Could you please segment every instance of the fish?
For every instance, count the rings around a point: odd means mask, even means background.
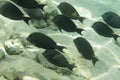
[[[48,15],[47,17],[39,8],[32,9],[24,8],[24,10],[30,18],[38,20],[44,20],[46,23],[48,19]]]
[[[18,5],[24,8],[32,9],[37,8],[39,8],[44,11],[44,6],[47,4],[40,4],[35,0],[29,0],[31,1],[27,0],[10,0],[12,1]]]
[[[35,46],[39,48],[48,49],[46,50],[51,50],[56,49],[62,52],[63,52],[63,49],[66,48],[66,47],[58,45],[57,44],[53,39],[46,35],[42,33],[38,32],[34,32],[32,33],[25,39]]]
[[[76,47],[79,52],[80,53],[81,53],[84,58],[88,60],[92,60],[93,65],[95,66],[95,63],[100,60],[98,58],[97,59],[94,53],[94,51],[91,45],[85,38],[81,37],[78,37],[73,40],[73,41]]]
[[[109,11],[110,12],[105,12],[102,16],[102,17],[105,22],[106,23],[111,27],[116,28],[120,28],[120,16],[113,12]]]
[[[92,28],[100,35],[106,37],[113,37],[116,42],[117,40],[117,38],[120,37],[119,35],[115,34],[113,30],[106,24],[100,21],[95,22],[92,26]]]
[[[0,4],[0,14],[3,16],[13,20],[22,20],[26,23],[29,24],[28,21],[32,18],[28,17],[25,17],[23,13],[14,5],[11,3],[7,1],[1,1]]]
[[[84,29],[78,28],[76,26],[72,20],[67,17],[63,15],[56,15],[52,20],[55,25],[57,26],[61,33],[62,31],[61,29],[65,30],[63,31],[71,32],[76,32],[80,34],[81,34],[82,31],[84,31]]]
[[[73,64],[69,64],[65,57],[59,52],[55,50],[45,50],[42,54],[49,62],[57,66],[62,67],[66,67],[72,71],[72,69],[76,66]]]
[[[32,18],[35,19],[42,20],[40,19],[45,19],[45,16],[39,8],[31,9],[24,8],[24,10],[27,14],[28,15]]]
[[[70,4],[66,2],[61,2],[57,7],[60,11],[62,14],[71,19],[78,20],[82,23],[83,23],[83,20],[87,18],[84,17],[81,17],[74,7]]]

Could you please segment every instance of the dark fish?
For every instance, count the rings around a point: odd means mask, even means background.
[[[105,22],[109,25],[114,28],[120,28],[120,15],[119,17],[116,13],[112,12],[107,12],[103,14],[102,17]]]
[[[63,15],[58,15],[54,17],[52,21],[54,22],[54,23],[62,33],[62,30],[60,29],[62,29],[68,32],[78,32],[80,35],[81,33],[83,30],[84,29],[77,28],[75,24],[74,24],[72,20],[67,17]]]
[[[66,67],[70,69],[71,71],[75,66],[73,64],[69,64],[67,60],[66,59],[62,54],[55,50],[47,50],[43,53],[41,54],[51,63],[57,66],[62,67]]]
[[[41,33],[37,32],[34,32],[30,34],[27,38],[28,41],[37,47],[42,48],[49,50],[57,49],[62,52],[64,52],[62,50],[66,47],[57,45],[55,41],[54,41],[49,37]]]
[[[111,28],[106,24],[102,22],[98,21],[99,22],[95,22],[92,26],[93,29],[100,35],[106,37],[113,37],[116,42],[117,40],[117,38],[120,37],[119,35],[115,34]]]
[[[37,4],[39,3],[35,0],[10,0],[16,3],[18,5],[25,8],[31,9],[35,8],[39,8],[43,10],[44,12],[44,9],[43,9],[46,4]]]
[[[99,61],[95,56],[93,49],[89,42],[84,38],[80,37],[77,37],[77,38],[73,40],[76,47],[80,53],[81,53],[83,57],[89,60],[92,60],[93,64],[95,65],[96,62]]]
[[[59,10],[60,10],[62,14],[68,17],[68,18],[78,20],[82,23],[85,18],[84,17],[80,17],[79,13],[78,13],[74,7],[70,4],[66,2],[63,2],[61,3],[57,6]]]
[[[32,18],[37,19],[41,19],[43,16],[43,14],[39,8],[31,9],[29,9],[25,8],[24,11]]]
[[[26,17],[24,17],[24,15],[16,6],[9,2],[5,1],[0,1],[0,14],[3,15],[3,16],[13,20],[24,20],[28,25],[28,21],[32,18]]]
[[[47,19],[47,15],[46,17],[44,13],[43,15],[43,13],[39,8],[31,9],[24,8],[24,11],[33,19],[43,20],[47,21],[48,17]]]

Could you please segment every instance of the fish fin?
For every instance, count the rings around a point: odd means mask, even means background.
[[[59,30],[62,34],[62,31],[60,27],[58,27]]]
[[[56,47],[55,48],[60,51],[63,52],[63,49],[67,47],[56,45]]]
[[[25,23],[29,24],[29,20],[32,18],[29,17],[23,17],[23,19]]]
[[[84,17],[78,17],[79,20],[82,24],[83,22],[83,20],[87,18]]]
[[[69,64],[67,67],[72,71],[73,68],[76,67],[74,64]]]
[[[57,58],[61,57],[61,54],[55,54],[53,58],[53,59],[57,59]],[[57,49],[56,51],[58,52]]]
[[[39,8],[43,11],[46,12],[44,10],[44,6],[46,6],[46,4],[39,4]]]
[[[78,28],[76,30],[77,34],[78,32],[81,36],[82,35],[81,32],[85,30],[84,29]]]
[[[95,63],[100,60],[98,59],[94,56],[93,58],[92,56],[92,62],[95,67]]]
[[[112,34],[113,37],[116,42],[117,40],[117,38],[120,37],[120,36],[116,34]]]

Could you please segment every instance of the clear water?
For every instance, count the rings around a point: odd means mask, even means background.
[[[87,19],[84,20],[83,24],[76,20],[73,20],[76,25],[81,28],[85,29],[86,30],[82,33],[84,38],[85,38],[89,41],[93,48],[96,56],[99,60],[96,64],[97,65],[93,66],[92,61],[87,60],[82,57],[77,50],[72,40],[81,35],[80,35],[76,33],[71,33],[63,31],[63,33],[59,32],[57,28],[51,21],[49,18],[48,25],[43,21],[34,20],[29,22],[30,24],[29,26],[25,23],[22,21],[17,21],[11,20],[0,15],[0,48],[4,51],[5,51],[6,56],[9,56],[4,47],[5,42],[8,47],[13,47],[13,49],[18,52],[21,50],[23,51],[20,56],[17,56],[11,55],[10,59],[14,59],[12,60],[6,59],[1,60],[0,67],[0,75],[3,76],[7,76],[8,80],[10,80],[15,79],[11,77],[15,76],[16,77],[15,73],[17,73],[17,76],[22,76],[22,77],[26,76],[30,76],[37,79],[30,79],[32,80],[119,80],[120,78],[120,46],[116,45],[116,44],[113,38],[108,38],[98,35],[91,27],[94,22],[99,21],[103,21],[102,17],[101,16],[102,14],[108,11],[112,11],[119,15],[120,16],[119,6],[120,0],[115,0],[117,1],[111,0],[60,0],[40,0],[41,2],[46,3],[49,5],[45,7],[45,11],[52,15],[51,18],[54,16],[53,11],[56,13],[61,14],[59,10],[57,9],[57,5],[61,2],[68,2],[73,5],[80,15],[87,18]],[[36,31],[41,32],[47,35],[57,42],[58,44],[63,45],[67,47],[68,48],[64,50],[65,54],[62,53],[71,64],[74,63],[77,67],[73,69],[73,70],[72,74],[68,75],[66,74],[71,72],[70,71],[66,69],[62,69],[55,66],[51,64],[44,59],[41,54],[44,50],[45,49],[40,49],[33,46],[29,48],[24,48],[23,44],[20,44],[19,39],[23,41],[24,43],[24,39],[31,33]],[[36,58],[36,54],[40,53],[39,54],[40,63],[35,63],[37,62],[33,60]],[[112,28],[115,33],[119,35],[120,35],[120,29],[116,29]],[[40,29],[36,29],[34,26],[38,25]],[[8,38],[12,35],[13,37],[12,41],[8,41],[12,39]],[[29,78],[24,77],[23,80],[29,80]],[[118,38],[118,42],[120,43],[120,38]],[[10,44],[13,40],[14,44]],[[17,37],[18,36],[16,34],[21,35]],[[5,71],[7,73],[2,73]],[[52,68],[54,69],[50,69],[50,67]],[[20,6],[19,8],[22,9]],[[27,44],[26,41],[25,44]]]

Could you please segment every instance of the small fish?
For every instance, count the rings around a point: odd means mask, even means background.
[[[32,19],[36,19],[40,20],[43,19],[43,20],[47,18],[45,16],[39,8],[31,9],[24,8],[24,10]]]
[[[39,8],[44,11],[44,9],[43,9],[46,4],[37,4],[39,3],[35,0],[10,0],[12,1],[18,5],[24,8],[32,9],[35,8]]]
[[[44,34],[38,32],[34,32],[30,34],[26,39],[31,43],[37,47],[42,48],[49,50],[57,49],[58,50],[62,52],[64,52],[62,50],[66,47],[57,45],[55,41],[54,41],[49,37]]]
[[[45,15],[39,8],[32,9],[24,8],[24,10],[27,14],[28,15],[33,19],[42,20],[44,20],[46,23],[49,17],[47,15],[46,17],[46,13]]]
[[[99,22],[95,22],[92,26],[93,29],[100,35],[106,37],[113,37],[116,42],[117,40],[117,38],[120,37],[119,35],[115,34],[111,28],[106,24],[102,22],[98,21]]]
[[[61,29],[65,30],[63,31],[72,32],[76,32],[80,34],[81,34],[81,32],[85,30],[78,28],[77,28],[75,24],[74,24],[72,20],[67,17],[63,15],[58,15],[54,17],[52,21],[53,21],[53,22],[58,28],[62,33],[62,30]]]
[[[102,17],[105,22],[109,25],[114,28],[120,28],[120,15],[119,17],[116,13],[112,12],[107,12],[103,14]]]
[[[94,66],[96,62],[99,61],[95,56],[93,49],[89,42],[84,38],[80,37],[78,37],[72,41],[74,42],[74,43],[79,52],[81,53],[84,58],[88,60],[92,60]]]
[[[84,17],[80,17],[79,13],[78,13],[74,7],[70,4],[66,2],[63,2],[61,3],[57,6],[59,10],[60,10],[62,14],[68,17],[68,18],[78,20],[82,23],[85,18]]]
[[[0,14],[3,15],[3,16],[13,20],[24,20],[24,23],[25,21],[28,25],[28,21],[32,18],[26,17],[24,17],[24,15],[16,6],[9,2],[5,1],[0,1]]]
[[[75,66],[73,64],[69,64],[65,57],[59,52],[55,50],[47,50],[43,53],[41,54],[51,63],[57,66],[62,67],[66,67],[72,71],[72,70]]]

